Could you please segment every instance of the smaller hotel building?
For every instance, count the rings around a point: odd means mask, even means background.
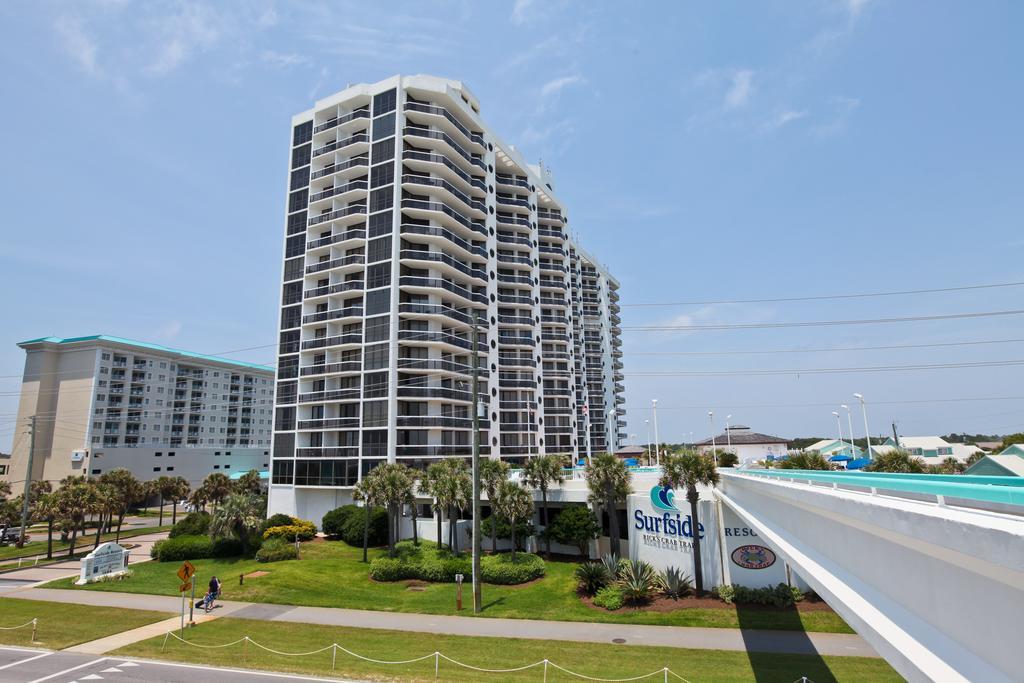
[[[31,417],[36,417],[32,480],[48,480],[54,485],[69,475],[97,476],[116,468],[126,468],[143,481],[165,476],[182,476],[194,486],[215,470],[229,475],[250,470],[268,471],[273,404],[273,368],[104,335],[70,338],[47,337],[19,343],[27,353],[12,454],[0,460],[0,481],[8,481],[19,492],[28,467]]]

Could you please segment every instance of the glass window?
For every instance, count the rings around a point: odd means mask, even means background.
[[[364,377],[364,398],[383,398],[387,396],[388,392],[388,372],[377,372],[375,373],[367,373]]]
[[[367,269],[367,281],[366,285],[367,289],[373,289],[388,286],[391,280],[391,262],[389,261],[369,266]]]
[[[308,165],[292,172],[290,178],[290,190],[294,190],[308,186],[310,177],[310,169]]]
[[[304,267],[303,258],[301,257],[286,260],[284,270],[284,281],[299,279],[303,276]]]
[[[391,290],[389,288],[372,291],[367,293],[365,298],[366,304],[365,311],[365,315],[374,315],[390,311]]]
[[[394,113],[391,113],[374,119],[372,126],[372,140],[376,141],[385,138],[389,137],[394,135],[396,119]]]
[[[395,138],[390,138],[380,142],[373,143],[371,151],[371,164],[377,164],[384,161],[393,159],[395,155]]]
[[[363,404],[363,427],[378,427],[387,425],[388,409],[387,411],[388,401],[365,401]]]
[[[394,164],[387,163],[376,166],[371,169],[371,187],[378,187],[392,183],[394,176]]]
[[[368,243],[367,250],[367,262],[372,263],[391,258],[392,254],[392,238],[388,236],[372,240]]]
[[[396,89],[392,89],[373,96],[373,113],[375,117],[385,113],[395,111],[397,103],[397,93]]]
[[[301,145],[310,141],[312,137],[313,127],[313,121],[308,121],[295,126],[293,130],[293,146]]]
[[[389,334],[389,316],[380,316],[382,317],[370,318],[365,321],[365,342],[375,342],[388,340]]]
[[[370,194],[369,210],[371,213],[388,209],[393,206],[394,196],[394,191],[392,186],[372,190]]]
[[[288,258],[296,257],[305,253],[305,245],[306,237],[304,232],[287,238],[286,243],[285,257]]]
[[[288,211],[293,212],[308,208],[307,207],[308,203],[308,190],[303,190],[292,192],[289,196],[289,206]]]
[[[383,235],[392,233],[393,229],[393,211],[388,211],[384,213],[378,213],[370,216],[369,221],[369,236],[371,239]]]
[[[281,328],[284,329],[299,327],[301,319],[301,306],[297,305],[295,306],[290,306],[282,309],[281,322]]]
[[[287,221],[287,234],[290,235],[306,231],[307,217],[307,211],[300,211],[300,212],[289,215]]]
[[[364,370],[374,370],[387,368],[388,364],[388,344],[376,344],[378,345],[366,346],[364,350]]]

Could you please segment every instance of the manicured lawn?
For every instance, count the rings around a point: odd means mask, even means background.
[[[0,598],[0,627],[12,627],[27,623],[34,618],[38,619],[35,643],[31,642],[31,627],[12,630],[0,630],[0,644],[15,645],[60,649],[145,625],[168,618],[168,614],[158,612],[47,602],[8,598]]]
[[[501,638],[468,637],[248,620],[228,617],[209,622],[187,631],[187,641],[202,645],[221,645],[248,636],[254,641],[284,653],[310,652],[336,643],[362,656],[389,661],[408,660],[438,651],[451,658],[476,667],[495,669],[519,667],[546,659],[571,671],[600,678],[624,678],[658,672],[648,680],[663,681],[662,666],[690,681],[712,682],[747,681],[790,683],[804,676],[813,681],[902,681],[883,659],[794,655],[762,655],[723,651]],[[193,647],[172,639],[159,637],[116,650],[117,654],[222,666],[227,665],[304,674],[410,681],[541,681],[544,665],[519,672],[485,673],[462,668],[441,658],[436,680],[434,657],[403,665],[375,665],[338,651],[333,671],[331,650],[314,655],[293,657],[272,654],[250,643],[211,650]],[[581,680],[550,667],[546,678],[548,682]]]
[[[214,574],[223,582],[223,598],[228,600],[434,614],[456,614],[455,587],[451,584],[429,584],[417,590],[410,590],[405,582],[377,583],[368,580],[368,566],[361,562],[361,548],[353,548],[340,541],[303,543],[300,560],[263,564],[250,560],[195,560],[201,586]],[[854,632],[832,611],[761,610],[742,610],[724,604],[722,609],[694,608],[665,612],[646,612],[627,608],[614,612],[587,607],[576,596],[573,563],[550,562],[544,579],[522,586],[483,586],[484,617],[492,617],[732,628],[794,630],[846,633]],[[149,562],[133,566],[133,576],[123,581],[75,587],[72,579],[53,582],[47,587],[171,595],[177,595],[179,582],[175,574],[180,564]],[[245,579],[244,585],[239,585],[239,575],[255,571],[268,571],[266,576]],[[385,553],[381,550],[372,550],[371,559]],[[471,609],[458,614],[471,616]]]
[[[13,545],[0,548],[0,560],[5,560],[45,554],[47,545],[45,528],[40,532],[29,532],[32,540],[21,549]],[[171,525],[155,526],[149,527],[127,529],[123,528],[119,538],[123,539],[130,538],[136,536],[171,530]],[[95,543],[95,530],[89,530],[85,537],[79,536],[76,540],[76,557],[82,550],[83,555],[91,551]],[[54,533],[53,552],[56,557],[62,552],[66,554],[71,544],[59,542],[59,534]],[[101,534],[101,543],[115,540],[117,533]]]

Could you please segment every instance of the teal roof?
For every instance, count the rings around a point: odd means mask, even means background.
[[[24,347],[31,344],[42,343],[67,344],[94,341],[105,341],[145,349],[180,355],[184,357],[215,362],[274,373],[273,367],[210,355],[201,354],[150,343],[137,341],[109,335],[91,335],[87,336],[69,338],[53,337],[46,337],[19,342],[18,347]]]

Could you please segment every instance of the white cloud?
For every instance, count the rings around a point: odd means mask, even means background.
[[[310,64],[310,60],[305,56],[294,53],[282,53],[272,50],[266,50],[261,54],[261,58],[264,63],[280,68],[288,68]]]
[[[747,69],[736,70],[732,75],[730,87],[726,93],[723,102],[723,106],[727,109],[735,109],[744,106],[750,98],[753,92],[753,81],[754,71]]]
[[[86,32],[80,20],[68,15],[62,15],[57,18],[55,29],[64,51],[71,57],[78,67],[90,76],[97,77],[102,75],[98,62],[98,45],[94,38]]]
[[[866,6],[869,4],[870,0],[845,0],[844,3],[845,9],[849,16],[854,19],[860,16]]]
[[[565,88],[572,85],[584,82],[583,77],[577,74],[553,79],[545,83],[541,88],[540,94],[544,97],[546,97],[560,93]]]
[[[780,112],[762,125],[762,129],[767,131],[779,129],[793,122],[807,117],[809,113],[805,110],[785,110]]]
[[[148,72],[157,76],[166,75],[191,58],[198,52],[205,51],[215,46],[221,38],[226,20],[210,7],[193,3],[182,3],[177,11],[167,15],[155,17],[156,47],[156,58],[147,68]]]
[[[530,9],[534,4],[534,0],[515,0],[510,18],[511,22],[516,25],[521,25],[526,22],[529,18],[528,14]]]

